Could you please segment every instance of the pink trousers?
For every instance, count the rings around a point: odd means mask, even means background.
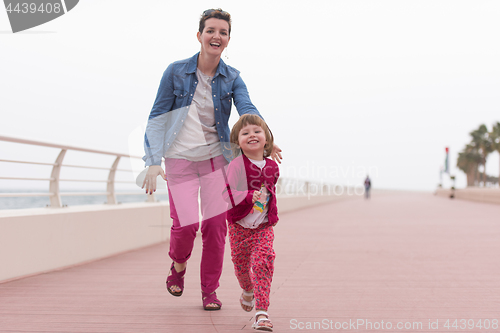
[[[274,234],[273,226],[266,223],[261,224],[258,228],[254,229],[243,228],[240,224],[235,223],[229,225],[229,237],[231,249],[231,256],[235,269],[235,273],[241,288],[247,291],[253,290],[256,303],[255,308],[267,311],[270,303],[269,298],[274,269],[275,252],[273,248]]]
[[[165,159],[165,166],[169,195],[170,215],[173,220],[170,237],[170,248],[169,255],[175,262],[184,263],[190,258],[194,244],[195,237],[201,223],[202,242],[203,244],[200,273],[201,277],[201,288],[203,292],[211,293],[217,289],[222,271],[225,241],[227,232],[226,217],[227,203],[223,200],[222,195],[225,185],[223,170],[228,163],[222,155],[215,158],[198,162],[193,162],[181,159]],[[200,197],[201,211],[201,219],[199,214],[200,208],[198,197]]]

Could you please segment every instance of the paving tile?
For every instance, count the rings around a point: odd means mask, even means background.
[[[425,193],[402,192],[376,195],[369,200],[357,199],[345,200],[283,214],[275,230],[276,269],[272,287],[270,313],[277,332],[318,331],[393,332],[499,332],[500,328],[491,329],[492,319],[500,320],[500,267],[498,257],[500,250],[500,206],[441,198]],[[223,303],[222,311],[203,312],[199,282],[200,238],[197,238],[186,276],[186,288],[182,297],[172,297],[165,289],[165,278],[169,270],[168,243],[163,243],[83,265],[0,284],[0,332],[220,332],[251,331],[252,315],[241,310],[238,300],[240,293],[227,248],[218,296]],[[475,328],[460,328],[460,319],[472,320]],[[479,321],[489,323],[490,329],[476,327]],[[457,329],[451,326],[457,318]]]

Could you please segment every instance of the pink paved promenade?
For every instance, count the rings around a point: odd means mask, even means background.
[[[431,194],[399,193],[374,195],[370,201],[357,198],[283,214],[276,230],[276,269],[272,289],[270,314],[277,332],[319,331],[384,332],[500,332],[500,205],[484,204],[437,197]],[[157,245],[76,267],[0,284],[0,332],[213,332],[251,332],[252,316],[240,308],[238,300],[240,293],[227,250],[224,272],[218,294],[223,304],[222,311],[208,312],[202,310],[199,277],[200,245],[199,241],[188,267],[184,296],[177,298],[168,295],[164,282],[170,262],[167,255],[168,244]]]

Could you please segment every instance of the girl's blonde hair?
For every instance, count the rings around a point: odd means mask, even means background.
[[[232,129],[230,135],[230,141],[233,151],[234,157],[238,156],[241,150],[239,146],[238,136],[241,129],[247,125],[255,125],[260,126],[264,130],[266,139],[266,143],[264,147],[264,157],[267,157],[271,155],[274,145],[274,139],[273,135],[271,131],[267,125],[264,120],[257,115],[253,114],[243,114],[235,124]]]

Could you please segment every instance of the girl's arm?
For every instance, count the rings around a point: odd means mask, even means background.
[[[245,169],[243,164],[243,160],[237,158],[230,163],[227,169],[226,178],[226,187],[223,192],[223,197],[225,201],[231,204],[231,208],[235,207],[239,205],[252,204],[253,195],[254,191],[248,189],[246,178]]]

